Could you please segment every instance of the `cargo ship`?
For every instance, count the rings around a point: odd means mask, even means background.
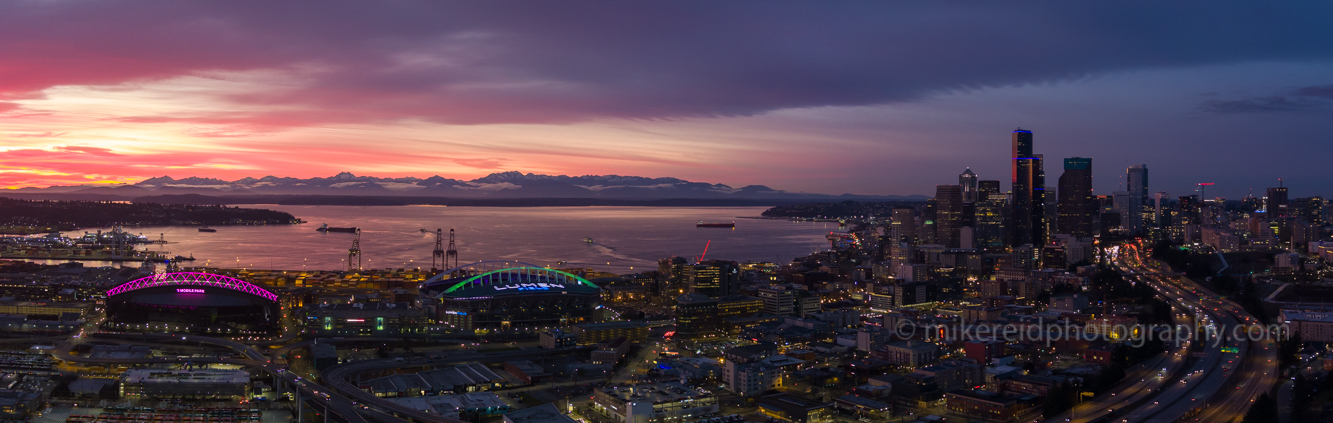
[[[330,227],[326,224],[322,224],[322,226],[316,230],[322,232],[355,233],[359,230],[355,227]]]
[[[729,223],[708,223],[701,221],[697,223],[696,227],[705,228],[734,228],[735,226],[734,221]]]

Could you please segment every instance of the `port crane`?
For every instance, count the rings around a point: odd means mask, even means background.
[[[441,228],[436,228],[435,245],[433,252],[431,268],[433,272],[441,269],[442,263],[445,256],[445,251],[442,244],[443,233]]]
[[[455,231],[451,228],[449,235],[449,241],[447,250],[443,245],[443,232],[441,228],[437,228],[436,235],[435,247],[433,251],[432,266],[432,270],[452,269],[458,266],[458,253],[455,243]],[[453,265],[449,265],[451,257]]]
[[[445,252],[445,256],[444,265],[449,268],[453,268],[458,267],[458,251],[455,244],[455,232],[453,228],[451,228],[449,234],[449,241],[447,250]],[[449,267],[449,259],[452,258],[452,267]]]
[[[361,233],[360,229],[358,227],[355,231],[355,236],[351,247],[348,251],[347,269],[349,272],[355,270],[362,270],[361,261],[362,252],[359,245],[359,241]],[[353,259],[355,259],[355,266],[353,263]]]

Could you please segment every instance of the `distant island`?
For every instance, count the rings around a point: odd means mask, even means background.
[[[907,205],[911,206],[920,205],[921,201],[867,202],[843,201],[838,202],[801,203],[797,204],[775,206],[763,212],[761,216],[776,218],[827,219],[833,219],[853,217],[876,216],[874,217],[890,216],[894,207]]]
[[[25,234],[72,230],[83,228],[115,226],[216,225],[241,225],[290,224],[300,222],[292,214],[272,210],[231,207],[220,205],[193,205],[179,204],[79,201],[24,200],[0,197],[0,233],[15,234]]]

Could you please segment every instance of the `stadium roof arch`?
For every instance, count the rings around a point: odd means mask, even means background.
[[[220,288],[241,292],[261,297],[273,301],[277,301],[279,296],[269,291],[245,281],[227,276],[200,272],[176,272],[174,273],[162,273],[131,281],[114,287],[107,291],[108,297],[136,290],[164,286],[202,286]]]
[[[491,261],[468,264],[441,273],[421,284],[421,291],[428,291],[442,295],[459,295],[463,291],[476,291],[476,288],[493,294],[514,293],[529,291],[573,290],[583,292],[595,292],[601,289],[597,285],[579,276],[563,271],[520,262]]]

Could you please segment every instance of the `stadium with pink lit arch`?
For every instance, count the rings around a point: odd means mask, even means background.
[[[118,285],[107,291],[107,321],[104,325],[107,330],[129,332],[157,332],[246,335],[261,335],[272,334],[280,328],[279,318],[280,314],[277,295],[256,285],[229,276],[197,272],[178,272],[157,274]]]

